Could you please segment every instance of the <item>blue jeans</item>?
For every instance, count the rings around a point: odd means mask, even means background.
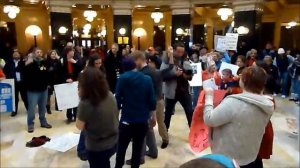
[[[194,110],[197,105],[199,95],[200,91],[201,88],[198,86],[196,87],[192,87],[193,93],[193,103],[192,101],[193,105],[192,107]]]
[[[288,81],[289,79],[288,72],[280,72],[280,78],[282,93],[282,95],[288,96],[289,94]]]
[[[80,155],[86,155],[87,153],[85,145],[85,139],[86,133],[83,131],[81,131],[79,140],[77,148],[78,157]]]
[[[88,149],[88,159],[90,166],[90,168],[110,168],[110,158],[115,154],[117,149],[117,145],[115,145],[115,146],[110,149],[109,149],[102,151],[89,151]]]
[[[298,78],[294,78],[296,79],[292,79],[292,84],[291,93],[293,97],[293,98],[300,99],[300,80],[299,82]]]
[[[39,118],[41,126],[42,125],[46,125],[47,123],[47,121],[45,117],[46,108],[48,92],[47,89],[45,91],[39,92],[33,92],[29,91],[27,92],[28,102],[27,122],[28,127],[32,127],[34,126],[35,114],[35,107],[38,105]]]

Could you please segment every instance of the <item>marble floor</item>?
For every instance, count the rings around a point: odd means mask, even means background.
[[[47,116],[49,122],[53,125],[53,129],[44,129],[40,128],[38,123],[36,126],[35,132],[32,134],[27,133],[26,129],[26,113],[23,104],[20,104],[20,112],[15,118],[11,118],[9,114],[0,114],[1,133],[0,131],[1,139],[1,152],[0,154],[1,158],[0,167],[75,167],[80,167],[82,168],[89,167],[87,162],[80,161],[76,155],[76,147],[64,153],[54,151],[40,147],[36,148],[29,148],[25,147],[25,143],[30,140],[34,136],[38,136],[45,135],[49,137],[58,136],[70,132],[79,133],[74,124],[67,125],[65,122],[65,112],[61,112],[53,111],[53,114]],[[294,130],[296,125],[294,121],[299,115],[299,106],[296,106],[295,103],[276,97],[277,107],[276,113],[273,115],[272,120],[275,133],[273,153],[271,159],[264,161],[265,167],[275,168],[294,168],[299,167],[299,155],[298,136],[292,133]],[[146,157],[146,163],[140,167],[150,168],[171,167],[177,167],[183,163],[196,157],[211,153],[209,148],[198,154],[192,152],[188,144],[188,126],[181,106],[176,106],[176,113],[172,119],[170,134],[170,144],[168,148],[163,150],[159,148],[159,157],[154,160]],[[157,143],[160,147],[161,140],[157,133],[157,127],[156,130],[156,135]],[[129,146],[126,158],[129,159],[131,155],[131,148]],[[111,164],[113,167],[115,160],[115,156],[113,156],[111,160]],[[36,123],[38,122],[38,117],[36,117]]]

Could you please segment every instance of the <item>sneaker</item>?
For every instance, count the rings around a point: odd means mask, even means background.
[[[17,112],[12,112],[11,115],[11,117],[15,117],[17,114]]]
[[[163,142],[161,146],[161,150],[162,149],[168,148],[167,147],[169,143],[168,141],[164,141],[163,139]]]
[[[282,95],[281,98],[285,99],[287,97],[284,95]]]
[[[33,133],[34,131],[34,126],[29,126],[28,129],[28,133]]]
[[[145,162],[145,160],[141,159],[140,161],[140,165],[143,165]],[[131,165],[131,160],[127,160],[126,163],[127,165]]]
[[[46,128],[49,129],[53,127],[49,124],[47,123],[46,123],[47,124],[42,124],[41,126],[42,128]]]

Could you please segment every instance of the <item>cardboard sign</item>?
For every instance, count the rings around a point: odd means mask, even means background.
[[[233,75],[236,76],[237,74],[237,72],[239,68],[237,65],[230,64],[225,62],[222,62],[221,66],[219,70],[219,72],[221,75],[222,77],[222,71],[225,69],[230,69],[231,70]]]
[[[237,48],[238,38],[238,33],[226,33],[226,46],[227,50],[235,50],[236,52]]]
[[[203,117],[203,113],[205,102],[205,92],[203,91],[202,90],[199,96],[197,105],[193,114],[192,124],[191,127],[189,137],[189,143],[191,147],[194,152],[201,152],[206,149],[209,145],[209,128],[204,122]],[[214,93],[214,107],[215,107],[220,104],[224,97],[226,93],[226,91],[222,90],[215,90]]]
[[[192,63],[191,66],[193,70],[193,74],[194,74],[192,79],[193,80],[189,81],[190,86],[202,86],[202,70],[201,63]]]
[[[64,84],[54,85],[55,94],[57,101],[58,108],[59,110],[63,110],[77,107],[79,103],[78,88],[78,82],[74,82],[72,83],[66,83]]]
[[[0,113],[8,112],[12,112],[15,111],[15,92],[14,79],[5,79],[0,81]]]

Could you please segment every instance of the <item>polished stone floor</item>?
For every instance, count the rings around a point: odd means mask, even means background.
[[[38,136],[45,135],[50,137],[57,136],[70,132],[79,133],[74,124],[67,125],[65,122],[65,112],[60,112],[54,111],[52,115],[47,115],[48,121],[53,125],[53,129],[44,129],[40,128],[38,123],[36,126],[35,132],[32,134],[27,133],[26,129],[26,113],[23,104],[20,104],[20,112],[15,118],[11,118],[9,114],[0,114],[1,120],[1,158],[0,167],[81,167],[83,168],[88,167],[88,163],[80,161],[76,155],[76,147],[64,153],[54,151],[40,147],[38,148],[29,148],[25,147],[25,143],[30,140],[33,136]],[[295,120],[299,114],[300,108],[292,102],[278,98],[276,100],[277,108],[276,113],[273,115],[272,120],[275,133],[273,155],[270,159],[264,161],[265,167],[292,168],[299,167],[299,155],[298,136],[292,133],[296,127]],[[189,131],[185,117],[181,106],[176,106],[176,113],[172,119],[170,134],[170,144],[168,148],[163,150],[159,149],[159,158],[154,160],[146,157],[146,162],[142,167],[151,167],[155,168],[164,167],[177,167],[187,161],[202,155],[210,153],[210,149],[208,149],[199,154],[193,153],[188,144],[188,135]],[[129,159],[131,155],[131,149],[129,146],[126,158]],[[161,141],[156,131],[157,143],[160,147]],[[113,156],[111,160],[111,165],[114,166],[115,156]],[[36,116],[36,123],[38,122],[38,116]]]

